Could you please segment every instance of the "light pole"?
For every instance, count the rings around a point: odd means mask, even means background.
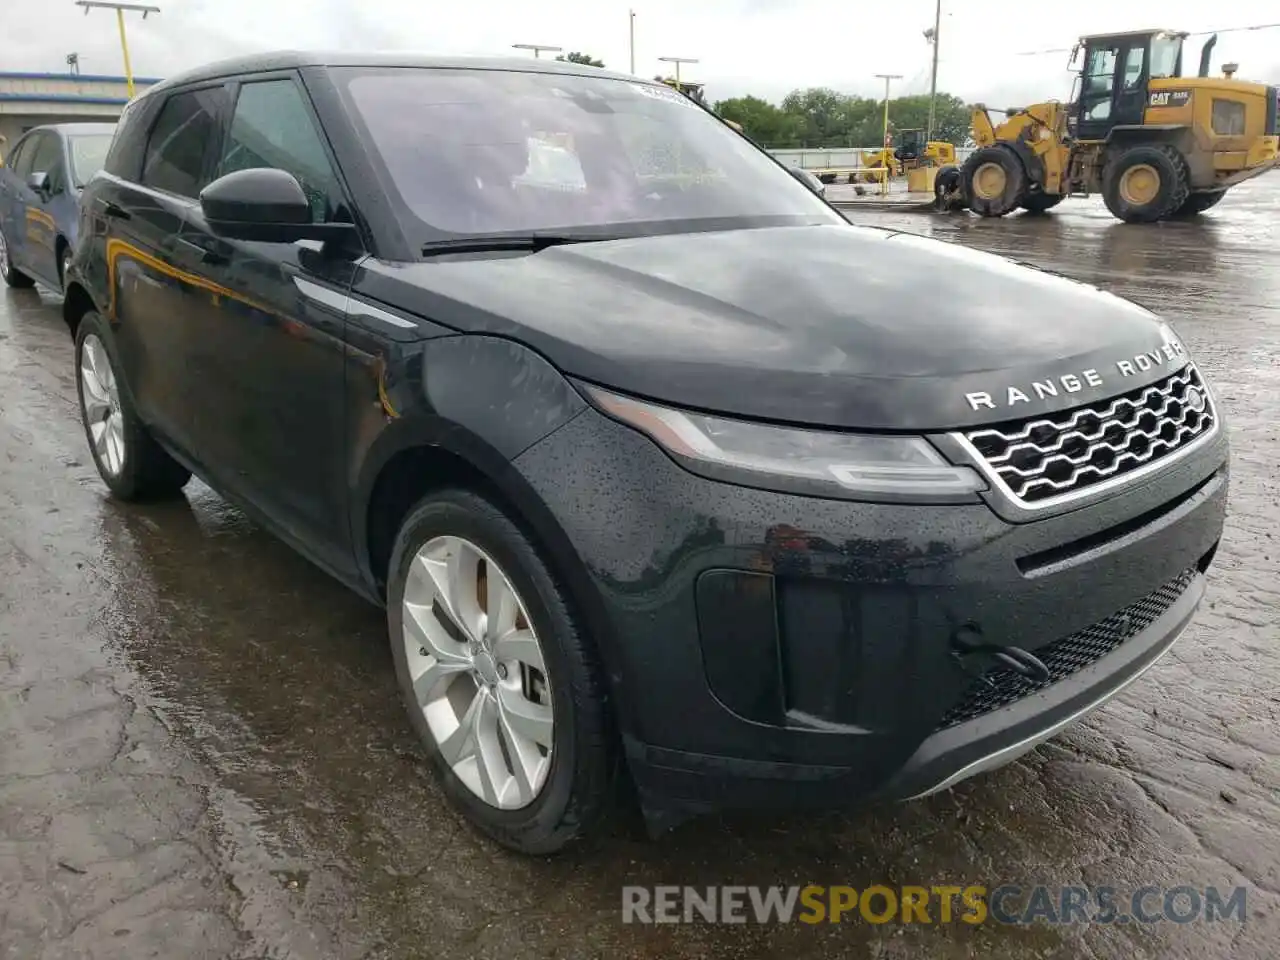
[[[695,64],[701,62],[695,58],[671,57],[659,57],[658,61],[675,63],[675,76],[677,87],[682,89],[681,84],[680,67],[682,63],[686,63]]]
[[[635,75],[635,13],[632,8],[629,12],[629,41],[630,63],[630,71],[633,76]]]
[[[540,58],[541,51],[557,52],[561,52],[563,48],[558,46],[534,44],[525,44],[519,43],[511,45],[517,49],[525,49],[533,51],[535,58]]]
[[[889,100],[890,84],[892,79],[901,79],[903,75],[877,74],[877,77],[885,80],[884,118],[883,123],[884,134],[883,141],[884,149],[888,149],[890,143],[888,131],[889,111]],[[885,159],[884,174],[882,178],[882,195],[887,194],[887,190],[890,168],[890,159],[887,155]]]
[[[75,0],[76,4],[84,8],[86,16],[92,8],[102,8],[115,10],[123,56],[128,95],[131,100],[134,95],[135,90],[124,21],[124,12],[140,12],[144,20],[149,13],[159,13],[161,9],[157,6],[119,0]]]
[[[926,142],[932,140],[935,123],[935,107],[937,84],[937,75],[939,55],[939,43],[941,12],[941,0],[936,0],[935,13],[935,24],[932,30],[925,30],[925,36],[933,45],[931,77],[931,90],[930,95]]]

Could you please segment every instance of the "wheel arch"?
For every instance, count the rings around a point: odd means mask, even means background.
[[[1021,163],[1027,180],[1028,187],[1034,185],[1040,188],[1044,182],[1044,165],[1042,159],[1034,152],[1024,136],[1020,135],[1018,139],[1010,141],[998,141],[994,146],[1003,147],[1011,151]]]
[[[1191,185],[1196,188],[1213,187],[1214,181],[1212,151],[1198,150],[1194,131],[1191,126],[1183,124],[1157,124],[1153,125],[1117,125],[1108,133],[1102,165],[1134,146],[1170,146],[1176,149],[1187,166]]]
[[[387,568],[396,535],[404,518],[416,503],[432,491],[458,485],[491,498],[539,546],[550,569],[568,585],[575,598],[582,596],[587,572],[558,520],[508,458],[472,432],[435,416],[392,421],[371,448],[354,492],[353,533],[359,567],[380,598],[385,595]]]
[[[366,459],[366,467],[356,487],[352,515],[353,537],[358,567],[380,603],[385,597],[389,562],[399,528],[410,510],[433,490],[460,487],[481,494],[505,512],[533,543],[554,577],[564,588],[573,610],[594,642],[605,666],[610,689],[615,686],[610,621],[591,584],[588,570],[557,518],[507,458],[470,431],[435,417],[393,421],[375,443]]]
[[[97,309],[97,306],[85,287],[77,281],[72,281],[65,291],[62,313],[73,341],[76,336],[80,322],[86,314]]]

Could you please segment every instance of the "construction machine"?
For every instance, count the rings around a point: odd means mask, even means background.
[[[914,128],[897,131],[894,138],[895,146],[863,153],[863,165],[869,169],[877,171],[888,166],[890,177],[897,177],[917,169],[936,168],[956,163],[955,145],[945,141],[926,140],[926,130]],[[869,172],[863,174],[867,182],[878,182],[882,174]]]
[[[925,129],[904,129],[897,133],[897,145],[892,154],[906,172],[921,167],[956,164],[956,150],[952,143],[944,141],[927,140]]]
[[[1081,62],[1070,103],[1047,102],[1008,111],[1005,121],[995,125],[985,105],[974,106],[971,135],[977,147],[960,168],[948,167],[938,172],[934,190],[941,206],[964,206],[984,216],[998,217],[1020,208],[1042,213],[1066,197],[1101,193],[1111,214],[1126,222],[1152,222],[1200,213],[1217,203],[1231,186],[1273,168],[1278,164],[1280,99],[1276,87],[1234,79],[1235,64],[1225,65],[1221,77],[1209,77],[1209,60],[1217,35],[1203,45],[1197,77],[1182,77],[1183,43],[1188,34],[1160,29],[1082,37],[1073,52],[1071,65]]]

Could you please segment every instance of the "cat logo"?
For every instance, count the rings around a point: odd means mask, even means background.
[[[1178,107],[1186,105],[1191,99],[1191,90],[1161,90],[1151,92],[1148,103],[1148,107]]]

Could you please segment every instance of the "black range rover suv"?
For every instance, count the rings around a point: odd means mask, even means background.
[[[853,226],[743,135],[668,87],[573,64],[276,55],[213,65],[157,85],[127,107],[103,172],[86,187],[67,301],[85,427],[104,483],[121,499],[175,495],[194,472],[336,577],[385,608],[400,694],[450,797],[479,826],[516,850],[551,851],[591,829],[625,773],[654,825],[728,805],[837,804],[921,796],[1016,757],[1132,682],[1172,644],[1194,614],[1222,528],[1228,487],[1227,435],[1210,389],[1175,332],[1146,310],[1082,284],[919,236]]]

